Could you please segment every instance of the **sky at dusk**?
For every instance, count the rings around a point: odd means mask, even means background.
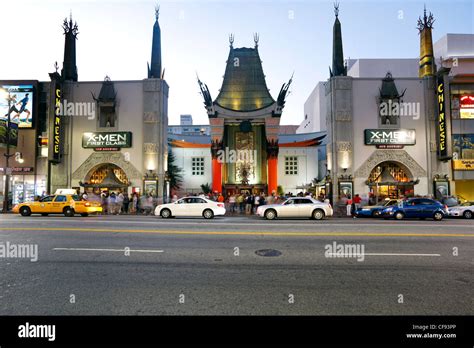
[[[317,83],[328,78],[332,52],[332,29],[334,21],[333,1],[307,0],[294,1],[216,0],[199,0],[165,1],[160,3],[160,24],[162,35],[162,56],[165,78],[170,86],[169,105],[169,124],[179,124],[179,114],[192,114],[196,124],[208,124],[207,118],[196,80],[196,73],[208,85],[214,100],[221,85],[229,49],[229,33],[235,34],[234,47],[253,47],[253,33],[258,32],[260,37],[259,50],[270,91],[275,100],[281,86],[294,73],[294,80],[282,118],[282,124],[299,124],[303,118],[303,104]],[[2,45],[0,57],[0,79],[26,79],[49,80],[48,73],[54,71],[54,61],[62,67],[64,39],[61,27],[63,19],[72,12],[73,19],[78,23],[77,61],[79,81],[101,81],[108,74],[112,80],[139,80],[147,77],[147,63],[151,56],[152,31],[156,1],[100,0],[17,0],[13,1],[0,1],[0,21],[2,28]],[[419,38],[416,26],[417,19],[423,12],[424,2],[435,17],[433,41],[448,33],[474,33],[474,8],[472,0],[420,1],[355,1],[341,0],[339,17],[341,22],[345,58],[416,58],[419,53]]]

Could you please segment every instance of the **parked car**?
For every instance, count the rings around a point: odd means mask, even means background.
[[[44,216],[51,214],[63,214],[66,216],[71,217],[78,213],[82,216],[85,217],[92,213],[102,213],[102,207],[100,203],[86,200],[81,200],[77,194],[67,194],[57,194],[44,197],[38,201],[27,202],[15,205],[13,209],[13,213],[18,213],[24,216],[29,216],[32,214],[40,214]]]
[[[439,200],[442,204],[448,206],[448,208],[456,206],[457,206],[463,201],[459,198],[454,196],[445,196]]]
[[[463,217],[467,219],[469,219],[473,218],[474,214],[474,202],[469,202],[469,201],[461,204],[457,206],[455,206],[448,208],[449,216],[454,217]]]
[[[448,207],[435,200],[426,198],[412,198],[405,201],[400,201],[397,205],[385,208],[381,213],[382,217],[386,219],[393,218],[399,220],[406,218],[418,218],[423,219],[428,218],[432,218],[437,221],[441,220],[446,216],[448,216]]]
[[[226,212],[225,205],[202,197],[185,197],[173,203],[158,205],[155,209],[155,215],[164,218],[178,217],[182,216],[191,217],[196,217],[201,216],[207,219],[211,219],[215,216],[220,216],[225,215]]]
[[[387,207],[396,205],[399,201],[396,199],[387,199],[384,203],[383,205],[365,206],[355,212],[355,216],[358,217],[380,217],[380,215],[381,211]]]
[[[265,217],[266,219],[271,220],[278,218],[288,218],[292,217],[311,218],[317,220],[321,220],[328,216],[333,216],[333,210],[330,204],[321,202],[312,198],[292,197],[282,203],[278,204],[264,205],[257,208],[256,214],[261,217]]]

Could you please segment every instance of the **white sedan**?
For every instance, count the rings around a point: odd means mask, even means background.
[[[471,219],[474,215],[474,202],[466,202],[459,205],[448,208],[449,216],[454,217],[463,217],[467,219]]]
[[[193,217],[201,216],[207,219],[211,219],[215,216],[225,215],[226,211],[224,204],[220,203],[201,197],[185,197],[173,203],[158,205],[155,209],[155,215],[163,218],[180,217],[180,216]]]
[[[280,204],[274,204],[261,206],[257,208],[256,214],[269,220],[272,220],[278,217],[285,218],[293,217],[310,218],[318,220],[321,220],[328,216],[333,216],[333,209],[329,203],[324,203],[309,197],[293,197]]]

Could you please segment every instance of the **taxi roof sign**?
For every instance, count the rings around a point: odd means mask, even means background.
[[[73,195],[77,194],[77,190],[75,189],[57,189],[55,193],[55,195],[62,194],[68,194]]]

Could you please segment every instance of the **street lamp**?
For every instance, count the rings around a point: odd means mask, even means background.
[[[6,159],[5,178],[4,203],[3,201],[3,213],[8,212],[9,200],[9,195],[10,173],[11,169],[9,167],[9,159],[15,154],[10,154],[10,119],[11,99],[10,92],[4,89],[0,89],[2,96],[7,98],[8,104],[7,114],[6,133],[6,152],[4,155]]]

